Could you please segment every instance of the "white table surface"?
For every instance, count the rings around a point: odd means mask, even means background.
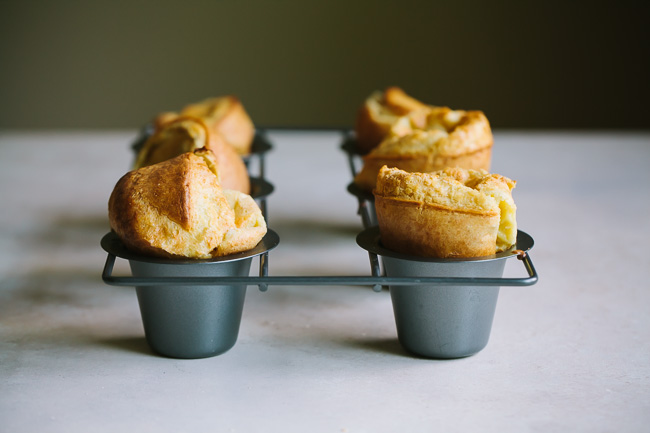
[[[100,276],[106,256],[98,242],[108,230],[107,199],[115,183],[133,161],[129,145],[136,132],[53,133],[3,132],[0,141],[0,432],[371,432],[472,431],[494,432],[551,431],[593,432],[650,430],[650,259],[646,249],[650,239],[650,133],[528,133],[496,131],[492,171],[517,179],[518,225],[537,241],[531,255],[541,278],[536,286],[501,288],[489,345],[477,355],[459,360],[427,360],[409,356],[398,344],[389,295],[363,287],[271,287],[265,294],[249,286],[239,337],[235,347],[221,356],[197,360],[175,360],[154,355],[146,344],[134,289],[104,285]],[[368,255],[354,243],[361,226],[354,197],[345,191],[351,175],[336,132],[271,132],[274,148],[267,158],[267,177],[276,187],[269,201],[269,226],[279,233],[282,243],[270,256],[270,275],[368,275]],[[515,259],[507,264],[506,276],[524,275]],[[128,268],[119,262],[116,271]]]

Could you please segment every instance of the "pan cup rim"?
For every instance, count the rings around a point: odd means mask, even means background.
[[[256,246],[249,250],[229,255],[205,259],[175,258],[166,258],[143,255],[130,250],[124,245],[115,232],[111,231],[104,236],[101,241],[101,246],[107,253],[115,255],[117,257],[131,261],[135,261],[160,264],[179,265],[206,265],[231,262],[255,257],[272,250],[280,243],[279,235],[274,231],[267,228],[267,232],[260,242]]]

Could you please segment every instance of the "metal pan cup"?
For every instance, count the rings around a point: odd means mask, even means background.
[[[421,357],[444,359],[467,357],[479,352],[488,344],[500,287],[492,285],[474,285],[440,284],[436,285],[393,285],[389,287],[399,341],[406,350]],[[517,256],[511,252],[515,249],[526,251],[533,246],[533,239],[524,232],[519,231],[516,246],[505,252],[490,256],[466,259],[442,259],[426,258],[397,253],[382,247],[378,228],[374,227],[360,234],[357,241],[361,247],[381,257],[386,277],[502,278],[506,259]]]
[[[189,359],[210,357],[223,354],[234,346],[238,337],[247,285],[182,285],[167,284],[135,286],[147,342],[154,351],[168,357]],[[253,250],[209,260],[167,259],[158,259],[135,254],[126,249],[114,233],[109,233],[102,241],[102,245],[107,252],[128,260],[132,274],[136,278],[185,277],[189,280],[195,277],[248,277],[253,258],[274,248],[280,242],[277,234],[269,229],[263,240]]]

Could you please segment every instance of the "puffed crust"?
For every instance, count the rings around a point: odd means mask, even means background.
[[[358,111],[355,126],[355,132],[358,152],[364,154],[376,147],[384,139],[390,135],[398,135],[408,132],[412,127],[423,126],[426,113],[431,107],[406,94],[400,87],[388,87],[384,92],[378,91],[372,93],[365,101]]]
[[[159,124],[154,133],[147,140],[139,151],[134,165],[135,169],[158,163],[196,149],[206,148],[212,151],[216,157],[217,169],[222,187],[226,189],[233,189],[247,194],[250,193],[250,181],[247,169],[240,155],[225,140],[220,134],[210,130],[202,119],[189,116],[173,116]]]
[[[188,104],[179,112],[168,111],[159,113],[152,122],[155,128],[180,116],[185,116],[198,118],[204,121],[211,133],[222,136],[225,141],[232,146],[239,155],[246,155],[250,154],[255,131],[255,126],[240,100],[235,95],[225,95],[227,96],[211,97],[195,103]]]
[[[437,107],[428,110],[425,125],[422,129],[413,128],[405,134],[389,136],[377,147],[363,157],[364,165],[353,181],[361,188],[370,191],[374,188],[379,170],[385,165],[402,169],[411,172],[430,172],[450,167],[490,170],[493,138],[489,122],[482,111],[451,110],[447,107]]]
[[[383,167],[380,171],[376,188],[374,192],[376,213],[382,242],[385,247],[397,252],[418,256],[444,258],[463,258],[487,256],[507,249],[516,243],[516,209],[511,192],[517,182],[500,175],[490,174],[483,170],[470,170],[451,168],[433,173],[410,173],[394,168]]]
[[[164,257],[179,257],[203,259],[244,251],[255,246],[266,233],[266,224],[259,208],[251,197],[238,191],[223,190],[218,180],[216,160],[212,152],[206,149],[199,149],[153,165],[134,170],[124,175],[117,183],[109,199],[108,209],[111,228],[118,236],[129,250],[145,255]]]

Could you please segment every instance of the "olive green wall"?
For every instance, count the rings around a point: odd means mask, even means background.
[[[333,127],[351,126],[357,107],[372,90],[396,84],[425,102],[459,108],[484,110],[495,128],[649,128],[647,102],[650,98],[649,86],[647,14],[633,3],[564,2],[450,1],[259,0],[181,1],[0,0],[0,128],[137,128],[159,111],[176,109],[207,96],[234,93],[241,98],[256,124],[263,126]]]

